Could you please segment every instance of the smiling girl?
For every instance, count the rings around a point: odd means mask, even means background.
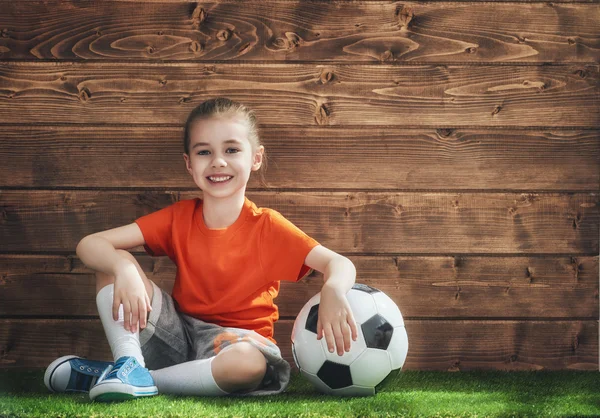
[[[85,236],[75,249],[83,263],[95,272],[98,310],[115,362],[90,361],[73,355],[58,358],[46,369],[45,384],[51,390],[57,392],[90,392],[90,399],[103,401],[120,400],[163,393],[185,395],[270,394],[283,392],[289,382],[290,366],[282,357],[273,334],[273,324],[280,317],[274,301],[282,280],[295,282],[307,276],[312,268],[324,274],[319,311],[318,338],[325,338],[330,351],[342,355],[357,336],[356,324],[345,295],[355,282],[356,271],[351,261],[321,245],[273,209],[258,207],[244,195],[250,175],[263,165],[265,150],[259,139],[257,121],[253,111],[241,104],[225,98],[217,98],[204,102],[192,110],[185,124],[183,156],[187,171],[203,194],[202,198],[182,200],[135,220],[130,224]],[[151,256],[168,256],[178,267],[171,295],[148,279],[133,255],[125,250],[142,245]]]

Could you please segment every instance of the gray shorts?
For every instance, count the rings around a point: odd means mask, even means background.
[[[226,347],[232,344],[244,341],[249,342],[263,353],[267,361],[267,371],[261,385],[254,391],[243,394],[245,395],[266,395],[280,393],[288,386],[290,375],[290,364],[282,358],[280,350],[273,342],[254,331],[237,328],[223,327],[194,318],[178,311],[171,295],[160,288],[152,281],[154,292],[146,328],[140,331],[140,340],[142,352],[146,366],[150,370],[156,370],[189,361],[213,357]]]

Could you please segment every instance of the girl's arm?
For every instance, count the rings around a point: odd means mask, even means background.
[[[317,334],[318,339],[325,337],[329,351],[334,352],[335,347],[339,356],[343,355],[344,351],[350,351],[351,339],[355,341],[357,337],[357,330],[355,321],[347,299],[346,294],[355,283],[356,271],[354,264],[348,259],[318,244],[306,257],[305,265],[322,273],[325,281],[321,291],[321,300],[318,313]]]

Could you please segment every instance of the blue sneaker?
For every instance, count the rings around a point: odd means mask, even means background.
[[[73,355],[61,357],[55,360],[47,367],[44,377],[44,382],[47,388],[53,392],[80,392],[87,393],[96,382],[104,371],[114,364],[110,362],[89,360]]]
[[[123,356],[116,361],[113,367],[107,368],[90,391],[90,399],[100,401],[113,401],[126,400],[144,396],[152,396],[159,393],[148,370],[140,365],[136,358],[131,356]]]

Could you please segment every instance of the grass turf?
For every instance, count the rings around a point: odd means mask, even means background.
[[[91,402],[86,394],[50,394],[43,384],[43,371],[0,370],[0,416],[53,417],[138,417],[235,416],[273,417],[292,416],[314,417],[385,416],[446,417],[573,416],[600,416],[600,373],[567,371],[555,372],[461,372],[455,373],[406,371],[393,378],[376,396],[364,398],[340,398],[320,394],[297,374],[293,373],[290,385],[285,393],[273,396],[246,398],[238,397],[208,398],[182,397],[164,395],[118,403],[107,404]]]

